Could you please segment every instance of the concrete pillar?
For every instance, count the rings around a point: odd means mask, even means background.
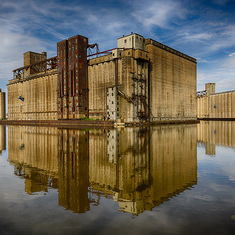
[[[215,94],[215,83],[208,83],[206,84],[205,85],[206,95],[209,96],[213,94]]]
[[[5,119],[5,92],[2,92],[0,88],[0,119]]]

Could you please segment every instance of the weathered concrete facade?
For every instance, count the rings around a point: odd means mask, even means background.
[[[56,120],[58,115],[57,112],[57,70],[55,69],[32,78],[18,79],[10,80],[8,86],[8,120]]]
[[[104,118],[105,117],[109,118],[108,113],[118,112],[115,120],[119,122],[126,122],[141,121],[140,114],[147,114],[148,108],[145,103],[148,98],[148,69],[149,65],[148,54],[146,51],[132,49],[128,49],[121,52],[119,56],[115,59],[111,56],[106,56],[96,59],[89,60],[88,74],[89,88],[89,113],[90,117]],[[116,101],[115,108],[112,109],[110,104],[107,104],[111,96],[115,96],[113,102]],[[112,93],[109,88],[114,88]]]
[[[196,73],[197,67],[196,60],[192,58],[174,50],[156,42],[150,39],[146,47],[151,61],[150,84],[150,106],[152,121],[161,120],[178,120],[182,119],[187,120],[196,120]]]
[[[137,122],[145,120],[151,121],[172,120],[196,120],[196,69],[197,67],[196,60],[173,49],[159,43],[151,39],[144,39],[138,35],[134,34],[118,39],[118,45],[123,47],[126,43],[127,48],[120,50],[116,53],[113,52],[112,56],[105,56],[93,59],[89,61],[88,73],[89,87],[89,115],[100,118],[107,117],[107,112],[110,106],[106,102],[109,87],[116,87],[118,90],[116,95],[120,97],[119,106],[119,115],[115,118],[119,122]],[[138,43],[133,40],[138,37]],[[133,45],[137,45],[135,49]],[[132,46],[133,48],[127,49]]]
[[[8,84],[8,106],[9,120],[32,120],[77,119],[87,117],[106,120],[113,120],[118,123],[144,122],[186,120],[196,120],[196,60],[175,50],[157,42],[151,39],[146,39],[136,33],[118,39],[118,48],[112,50],[110,54],[91,59],[86,64],[84,54],[88,45],[88,39],[79,35],[58,43],[57,61],[55,56],[51,63],[56,61],[57,69],[52,66],[50,70],[45,69],[49,59],[45,60],[46,54],[31,53],[25,54],[26,66],[16,70],[17,74]],[[40,63],[39,67],[33,62]],[[35,74],[37,68],[39,72]]]
[[[205,86],[206,90],[200,93],[197,97],[197,117],[200,119],[235,119],[235,91],[234,91],[215,93],[215,83],[209,83]]]

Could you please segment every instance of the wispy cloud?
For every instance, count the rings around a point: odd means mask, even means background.
[[[235,52],[228,55],[231,57],[232,56],[235,56]]]
[[[163,28],[169,28],[172,20],[175,18],[183,18],[187,10],[183,8],[179,1],[173,1],[169,0],[163,1],[158,0],[156,1],[134,1],[133,8],[134,9],[132,14],[137,21],[149,30],[151,29],[151,27],[155,26]]]

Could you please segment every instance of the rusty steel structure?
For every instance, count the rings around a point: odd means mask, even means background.
[[[97,43],[93,43],[95,44],[89,44],[87,48],[88,49],[87,53],[88,51],[88,56],[87,54],[88,58],[90,56],[92,56],[92,54],[96,54],[98,56],[99,51],[99,47]]]
[[[58,72],[58,119],[78,119],[88,117],[88,87],[87,64],[87,56],[88,38],[78,35],[75,36],[57,43]]]
[[[44,72],[45,73],[53,69],[57,69],[57,56],[56,56],[48,59],[37,62],[34,63],[29,65],[18,68],[14,70],[13,71],[13,79],[24,79],[25,77],[25,73],[29,68],[32,72],[31,73],[35,74]]]

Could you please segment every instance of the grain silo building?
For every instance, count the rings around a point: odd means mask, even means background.
[[[57,56],[48,59],[46,53],[26,52],[24,58],[24,67],[13,70],[14,78],[8,81],[8,120],[76,120],[88,117],[93,119],[112,120],[118,123],[130,123],[164,121],[183,121],[196,120],[197,116],[196,91],[196,77],[197,63],[195,59],[156,41],[152,39],[147,39],[135,33],[117,39],[117,48],[103,52],[98,52],[87,56],[87,50],[93,49],[95,44],[89,45],[88,38],[78,35],[57,43]]]

